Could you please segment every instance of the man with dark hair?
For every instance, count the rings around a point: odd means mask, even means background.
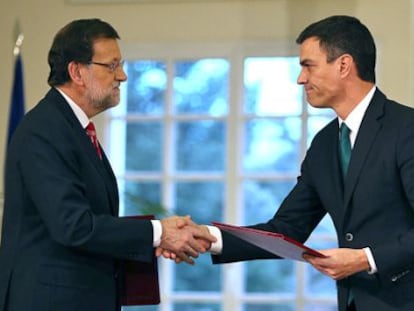
[[[215,240],[212,236],[194,226],[184,226],[192,223],[188,217],[173,216],[159,221],[118,218],[118,192],[115,177],[107,158],[97,140],[91,117],[119,103],[120,83],[127,80],[118,43],[119,36],[112,26],[98,19],[85,19],[71,22],[56,34],[48,58],[50,69],[49,83],[52,87],[42,100],[25,116],[13,136],[7,152],[5,183],[5,200],[0,257],[0,310],[15,311],[39,310],[80,311],[92,310],[107,311],[120,310],[119,299],[119,261],[123,259],[152,262],[155,247],[161,247],[177,253],[180,258],[189,263],[205,249],[196,238]]]
[[[328,63],[332,63],[340,56],[346,53],[353,57],[359,78],[364,81],[375,83],[376,48],[373,37],[367,27],[354,17],[344,16],[333,16],[310,25],[301,32],[296,41],[297,44],[301,44],[308,39],[312,37],[318,38],[320,47],[326,52]]]
[[[120,38],[116,30],[110,25],[104,22],[99,22],[96,19],[92,20],[79,20],[69,24],[62,28],[55,37],[55,38],[49,52],[48,59],[50,71],[48,82],[51,87],[58,86],[70,81],[70,76],[68,70],[68,64],[72,61],[77,61],[85,64],[89,63],[93,56],[93,41],[101,38],[112,39],[116,40]]]
[[[339,310],[380,311],[414,311],[414,298],[412,291],[414,284],[414,110],[388,99],[375,85],[375,73],[376,51],[374,41],[368,29],[357,18],[346,16],[332,16],[310,25],[299,35],[301,72],[296,82],[304,87],[307,100],[313,107],[333,109],[338,116],[315,136],[303,162],[297,183],[285,199],[272,219],[265,223],[255,225],[250,227],[284,234],[304,243],[325,214],[330,215],[336,228],[339,248],[319,251],[327,256],[323,258],[304,255],[305,259],[321,272],[337,280]],[[215,228],[209,228],[219,240],[210,247],[214,263],[226,263],[244,260],[274,258],[272,254],[251,245]],[[164,252],[165,257],[175,258],[174,254]]]

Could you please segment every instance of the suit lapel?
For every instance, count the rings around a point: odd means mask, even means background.
[[[116,179],[108,160],[102,148],[101,147],[103,159],[100,159],[94,147],[85,131],[82,127],[69,105],[57,90],[51,89],[47,95],[47,96],[51,98],[50,102],[59,110],[68,121],[77,137],[83,151],[87,155],[102,178],[101,179],[105,184],[106,189],[111,208],[111,213],[116,216],[118,215],[118,208],[119,200]]]
[[[102,159],[101,161],[103,165],[107,175],[110,178],[105,178],[106,185],[107,191],[108,189],[109,198],[111,202],[112,212],[114,216],[118,216],[119,208],[119,196],[117,183],[116,178],[113,171],[108,159],[102,147],[103,146],[100,146],[102,151]]]
[[[345,207],[348,206],[362,169],[366,160],[368,154],[373,144],[374,143],[381,128],[381,124],[378,120],[382,116],[384,112],[385,96],[378,90],[377,90],[364,116],[355,142],[350,161],[347,176],[344,182],[344,199]]]
[[[337,197],[343,199],[344,190],[343,181],[340,163],[339,156],[339,123],[337,122],[336,121],[335,126],[332,127],[332,131],[333,143],[330,145],[332,146],[331,151],[331,156],[328,158],[332,160],[331,166],[328,166],[332,168],[332,172],[333,184],[335,185],[339,185],[340,186],[334,188],[337,192]]]
[[[79,140],[81,141],[82,147],[85,151],[98,172],[102,176],[102,180],[105,184],[107,191],[109,202],[110,200],[111,211],[114,216],[118,216],[118,205],[119,203],[117,186],[116,179],[110,164],[102,147],[100,146],[102,153],[102,159],[100,159],[94,147],[86,133],[84,129],[79,125],[80,130],[79,135]]]
[[[342,208],[335,208],[331,210],[331,216],[336,219],[344,219],[345,212],[344,203],[344,181],[343,181],[341,169],[339,157],[339,124],[337,120],[331,128],[332,133],[330,135],[332,141],[330,145],[331,147],[330,151],[330,155],[328,158],[331,162],[328,167],[330,168],[333,187],[332,188],[335,192],[331,194],[333,194],[336,202],[333,206],[339,206]],[[343,222],[338,221],[337,225],[339,225]]]

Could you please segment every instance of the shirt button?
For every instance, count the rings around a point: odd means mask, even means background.
[[[353,241],[353,237],[352,233],[346,233],[345,237],[346,241],[350,242]]]

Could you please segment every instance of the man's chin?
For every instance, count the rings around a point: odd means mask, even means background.
[[[118,100],[106,101],[102,102],[97,105],[95,105],[95,108],[99,109],[100,113],[101,112],[114,107],[118,105],[119,103],[119,98]]]
[[[105,109],[103,110],[109,109],[115,107],[119,104],[119,101],[115,101],[113,102],[112,102],[106,105]]]
[[[118,97],[113,100],[111,105],[110,106],[110,107],[114,107],[119,105],[120,101],[119,95]]]
[[[310,99],[306,98],[306,102],[311,106],[314,108],[319,108],[317,104],[318,103],[314,103],[316,102]]]
[[[311,99],[307,99],[307,103],[314,108],[326,108],[326,105],[325,104]]]

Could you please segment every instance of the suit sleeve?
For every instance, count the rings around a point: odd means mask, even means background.
[[[285,199],[275,214],[273,218],[264,223],[253,225],[248,227],[272,232],[281,233],[303,243],[326,213],[322,207],[317,193],[310,185],[309,180],[308,159],[305,159],[302,165],[301,175],[298,179],[297,183],[293,189]],[[231,262],[245,260],[279,258],[273,254],[250,244],[222,231],[223,239],[223,249],[222,254],[213,256],[213,263]]]
[[[381,245],[371,248],[378,270],[379,276],[385,280],[390,280],[394,276],[402,272],[408,271],[407,269],[414,268],[414,225],[405,232],[400,234],[396,238]],[[405,211],[407,219],[414,219],[414,121],[411,117],[400,130],[396,149],[397,167],[399,174],[399,180],[395,180],[395,184],[401,184],[403,200],[408,202],[408,207]],[[400,204],[400,206],[387,206],[387,208],[405,209],[404,205]],[[401,225],[389,223],[388,225],[402,226]]]

